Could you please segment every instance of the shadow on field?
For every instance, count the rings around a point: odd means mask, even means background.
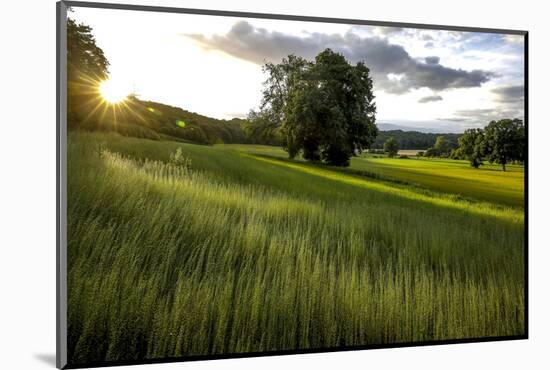
[[[402,181],[393,181],[377,174],[363,173],[359,174],[352,170],[336,168],[320,164],[313,164],[265,155],[251,154],[245,154],[250,157],[273,165],[285,167],[311,175],[321,177],[325,179],[388,195],[399,197],[413,203],[429,204],[450,210],[468,213],[504,221],[523,220],[523,209],[508,207],[502,205],[475,200],[458,195],[435,191]]]

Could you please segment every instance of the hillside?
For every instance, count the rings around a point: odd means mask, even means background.
[[[245,134],[243,127],[244,120],[239,119],[225,120],[218,120],[179,108],[155,102],[141,100],[133,96],[117,106],[110,106],[100,103],[95,107],[91,103],[89,98],[74,96],[69,98],[81,104],[80,110],[69,111],[68,119],[69,129],[82,129],[92,131],[114,131],[126,136],[153,139],[157,140],[165,138],[174,139],[180,141],[202,144],[231,143],[249,143],[250,141]]]

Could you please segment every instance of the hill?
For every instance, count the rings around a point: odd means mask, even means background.
[[[82,100],[81,109],[70,111],[68,115],[68,124],[70,129],[81,129],[91,131],[114,131],[127,136],[159,140],[165,138],[181,141],[203,144],[230,143],[249,143],[250,141],[244,131],[243,126],[246,121],[235,118],[231,120],[219,120],[175,107],[156,102],[144,101],[132,96],[122,103],[110,106],[100,103],[95,107],[91,106],[90,100],[76,96],[73,100]]]

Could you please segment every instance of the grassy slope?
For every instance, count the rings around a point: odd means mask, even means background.
[[[443,192],[456,194],[475,199],[512,206],[523,207],[524,181],[524,172],[522,166],[508,165],[506,173],[502,171],[500,166],[487,164],[478,169],[471,168],[467,161],[431,159],[420,159],[378,158],[370,156],[352,158],[350,170],[355,171],[363,171],[368,174],[374,174],[385,178],[403,181]],[[286,154],[281,148],[257,145],[225,145],[226,147],[249,153],[285,158]]]
[[[128,138],[112,135],[72,133],[68,148],[69,352],[72,363],[206,354],[293,349],[456,338],[523,334],[523,218],[521,210],[467,202],[455,198],[313,166],[241,153],[224,146],[210,147]],[[165,162],[178,147],[192,160],[191,171]]]

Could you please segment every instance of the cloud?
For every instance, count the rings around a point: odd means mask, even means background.
[[[478,109],[474,109],[458,110],[454,113],[454,117],[442,118],[437,119],[441,121],[449,121],[462,123],[463,127],[484,127],[490,122],[494,120],[518,118],[520,119],[524,119],[524,114],[523,109],[518,109],[506,106],[499,106],[491,109],[486,108]]]
[[[403,28],[395,27],[375,27],[374,30],[374,32],[380,35],[384,36],[388,36],[400,33],[401,33],[405,30]]]
[[[461,117],[448,117],[446,118],[438,118],[438,121],[443,121],[460,122],[466,122],[467,120],[467,118]]]
[[[443,98],[441,96],[437,95],[433,95],[431,96],[427,96],[423,97],[418,100],[419,103],[423,103],[434,102],[443,100]]]
[[[524,85],[510,85],[508,86],[504,86],[493,89],[491,91],[496,97],[496,101],[500,102],[509,103],[523,103],[524,99]]]
[[[226,35],[214,35],[208,38],[201,34],[185,34],[207,50],[218,50],[238,58],[262,65],[267,61],[277,62],[290,54],[295,54],[311,60],[322,50],[329,48],[341,53],[351,62],[365,61],[371,72],[377,88],[396,94],[406,93],[412,89],[426,87],[436,91],[458,88],[478,87],[497,75],[493,72],[478,70],[469,71],[445,67],[439,63],[439,57],[428,57],[424,61],[415,59],[400,45],[391,44],[387,39],[378,37],[361,37],[351,31],[344,34],[309,33],[299,36],[258,28],[245,21],[238,21]],[[389,79],[388,74],[403,75],[401,79]]]
[[[505,35],[504,38],[505,41],[512,44],[519,44],[524,42],[524,36],[522,35]]]
[[[440,58],[436,56],[425,57],[425,63],[428,64],[439,64]]]

